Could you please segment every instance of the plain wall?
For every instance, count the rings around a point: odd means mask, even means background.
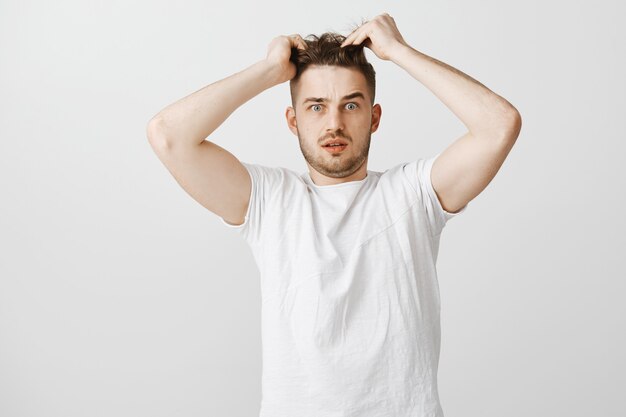
[[[9,417],[158,416],[256,416],[261,398],[260,289],[258,271],[245,240],[184,192],[154,153],[146,138],[146,122],[166,105],[264,59],[269,42],[277,35],[320,33],[331,29],[347,36],[350,26],[388,11],[409,45],[470,75],[513,104],[524,118],[521,135],[498,174],[463,214],[448,223],[442,235],[438,263],[442,308],[442,347],[439,372],[439,394],[446,417],[624,416],[626,412],[625,251],[625,136],[623,127],[625,104],[624,6],[621,2],[497,1],[376,2],[372,1],[292,2],[124,1],[94,2],[1,1],[0,7],[0,415]],[[365,50],[377,73],[377,101],[383,108],[380,129],[372,135],[368,170],[382,171],[401,162],[436,155],[467,131],[463,123],[433,94],[401,68]],[[287,83],[265,91],[239,108],[209,138],[243,161],[306,171],[296,137],[289,131],[283,114],[291,99]]]

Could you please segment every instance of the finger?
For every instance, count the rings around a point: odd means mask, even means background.
[[[302,38],[298,37],[299,38],[295,39],[294,44],[298,49],[306,49],[306,44]]]
[[[351,43],[354,38],[355,32],[352,32],[351,34],[347,36],[343,42],[342,41],[341,47],[347,46],[347,45],[351,44]]]
[[[342,47],[350,44],[355,38],[356,35],[360,33],[363,28],[363,26],[361,26],[348,35],[342,43],[341,45]]]
[[[351,33],[348,36],[342,44],[341,46],[345,46],[354,43],[355,39],[357,39],[364,31],[368,31],[371,22],[369,21],[365,21],[361,26],[356,29]]]
[[[353,42],[353,44],[358,45],[362,43],[365,39],[368,39],[369,35],[367,32],[363,31]]]
[[[353,36],[354,32],[353,32],[347,36],[344,40],[340,46],[343,47],[349,45],[353,38]]]
[[[299,34],[293,34],[289,36],[292,45],[300,49],[306,49],[306,44],[303,39]]]

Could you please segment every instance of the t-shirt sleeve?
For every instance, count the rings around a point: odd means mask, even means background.
[[[438,235],[445,226],[448,220],[466,211],[469,203],[456,212],[449,212],[444,209],[433,187],[431,179],[431,171],[434,162],[440,154],[439,153],[429,158],[416,160],[404,165],[404,172],[415,189],[420,200],[425,210],[434,235]]]
[[[241,234],[248,243],[255,244],[260,241],[262,233],[262,224],[266,205],[269,200],[272,190],[273,179],[276,175],[273,168],[256,164],[241,162],[247,170],[251,179],[251,188],[248,207],[243,223],[238,225],[228,223],[224,218],[220,217],[221,223],[227,227],[235,230]]]

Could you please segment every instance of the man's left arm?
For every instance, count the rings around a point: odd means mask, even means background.
[[[464,123],[468,131],[445,149],[434,162],[431,173],[431,181],[443,208],[452,213],[457,212],[484,190],[499,170],[514,144],[521,130],[521,115],[509,102],[466,74],[409,46],[401,36],[392,17],[385,13],[360,27],[347,37],[343,46],[364,42],[379,58],[392,61],[401,67],[430,90]]]

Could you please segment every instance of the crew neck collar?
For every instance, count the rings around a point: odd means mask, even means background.
[[[309,172],[304,173],[304,177],[307,183],[312,186],[316,188],[321,189],[338,188],[343,186],[360,185],[367,181],[370,176],[369,170],[368,172],[367,170],[365,178],[358,180],[350,181],[342,183],[337,184],[323,185],[318,185],[314,183],[311,177]]]

